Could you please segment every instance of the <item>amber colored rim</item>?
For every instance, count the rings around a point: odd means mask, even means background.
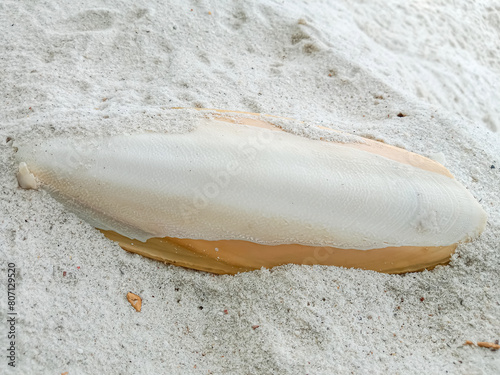
[[[402,273],[420,271],[448,263],[458,244],[437,247],[415,246],[391,247],[367,250],[343,249],[331,247],[317,247],[294,244],[270,245],[263,245],[246,241],[232,240],[213,241],[171,238],[152,238],[144,242],[130,239],[115,232],[102,230],[103,235],[116,242],[125,250],[164,262],[198,270],[220,274],[232,274],[264,268],[270,268],[286,264],[319,265],[330,265],[348,268],[355,268],[386,273]]]

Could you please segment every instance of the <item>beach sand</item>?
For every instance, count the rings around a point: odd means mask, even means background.
[[[500,135],[500,8],[493,1],[434,3],[422,1],[325,2],[289,3],[278,1],[238,2],[207,1],[3,1],[0,5],[0,193],[0,281],[3,291],[0,298],[0,372],[7,374],[395,374],[500,374],[500,351],[464,345],[466,340],[494,342],[500,338]],[[126,252],[43,192],[18,188],[13,143],[57,136],[80,137],[149,131],[174,131],[189,125],[171,115],[170,107],[220,108],[284,116],[383,141],[443,162],[459,182],[466,186],[488,213],[488,224],[480,239],[459,246],[450,265],[419,273],[396,275],[332,267],[287,266],[229,276],[220,276],[174,267]],[[9,262],[16,265],[15,369],[9,365],[7,275]],[[137,312],[126,299],[129,291],[142,297],[142,312]]]

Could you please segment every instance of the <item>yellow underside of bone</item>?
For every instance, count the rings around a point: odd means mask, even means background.
[[[356,268],[387,273],[401,273],[419,271],[426,269],[431,269],[438,265],[447,264],[457,245],[434,247],[392,247],[368,250],[341,249],[330,247],[317,247],[294,244],[287,244],[271,246],[244,241],[232,240],[211,241],[170,238],[151,238],[144,243],[121,235],[115,232],[102,230],[102,233],[108,238],[119,243],[123,249],[150,258],[180,266],[220,274],[232,274],[287,264],[320,265],[330,265],[349,268]]]

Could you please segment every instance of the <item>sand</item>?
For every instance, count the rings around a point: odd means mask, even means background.
[[[6,1],[0,2],[0,169],[1,189],[0,212],[1,296],[0,372],[16,374],[269,374],[420,373],[489,374],[500,373],[500,351],[463,345],[466,340],[494,342],[500,338],[500,235],[499,185],[500,149],[500,9],[493,1],[461,2],[314,2],[289,4],[278,1],[239,2],[55,1]],[[189,125],[170,116],[169,107],[219,108],[266,113],[318,124],[383,141],[438,160],[475,196],[489,215],[487,227],[480,239],[460,245],[450,265],[425,272],[399,276],[330,267],[287,266],[230,276],[216,276],[163,264],[124,251],[42,191],[29,191],[18,188],[13,142],[58,136],[83,137],[164,129],[172,132]],[[16,368],[8,365],[7,264],[16,264]],[[129,291],[142,297],[142,312],[137,312],[126,299]]]

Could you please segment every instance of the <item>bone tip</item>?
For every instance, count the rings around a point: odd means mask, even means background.
[[[27,164],[25,162],[21,162],[18,168],[17,179],[20,187],[24,189],[36,189],[38,188],[38,184],[36,179],[34,175],[32,174],[28,168]]]

